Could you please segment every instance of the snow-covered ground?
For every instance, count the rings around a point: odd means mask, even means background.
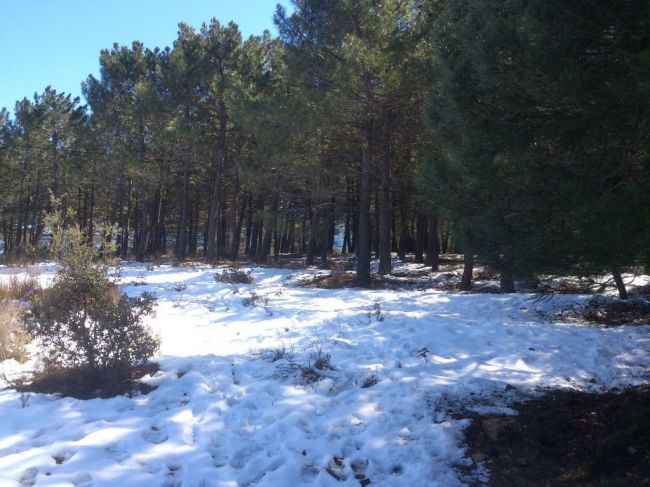
[[[323,290],[295,286],[309,271],[253,268],[254,285],[230,285],[214,282],[215,269],[205,266],[182,268],[127,265],[121,280],[129,295],[152,290],[158,297],[157,313],[147,321],[161,336],[160,372],[144,381],[158,387],[148,395],[84,401],[50,395],[23,396],[9,389],[0,391],[0,486],[359,486],[364,478],[379,486],[454,486],[466,483],[453,465],[472,465],[464,455],[462,431],[468,420],[452,419],[462,410],[507,411],[509,402],[548,387],[569,387],[592,390],[648,382],[647,368],[650,364],[650,327],[601,328],[574,324],[541,322],[535,308],[552,309],[588,298],[563,295],[537,304],[526,295],[458,294],[431,291]],[[318,353],[331,355],[332,370],[319,371],[320,381],[307,382],[298,368],[314,362]],[[9,361],[0,364],[5,373],[39,365],[35,361],[20,367]],[[273,363],[271,356],[283,348],[289,353]],[[261,306],[243,306],[253,293]],[[44,266],[40,277],[45,283],[53,268]],[[485,475],[486,470],[479,465],[475,475]]]

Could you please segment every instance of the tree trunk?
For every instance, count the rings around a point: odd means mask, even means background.
[[[270,251],[273,232],[275,231],[277,222],[278,196],[274,195],[272,198],[269,217],[267,222],[261,247],[256,260],[258,264],[266,264]]]
[[[514,293],[515,291],[514,278],[513,280],[512,272],[506,267],[501,270],[500,277],[500,288],[502,293]]]
[[[198,249],[198,233],[200,218],[200,200],[197,198],[194,202],[194,208],[190,215],[190,221],[189,226],[190,230],[189,241],[189,255],[196,257]]]
[[[438,218],[433,212],[429,216],[427,223],[428,226],[427,231],[428,234],[426,264],[431,266],[432,271],[439,271],[439,252],[438,223]]]
[[[231,236],[230,247],[228,254],[231,260],[236,260],[238,252],[241,228],[238,225],[238,205],[240,197],[239,177],[235,166],[233,177],[234,178],[233,185],[232,203],[230,215]],[[243,202],[241,211],[244,211],[245,204]]]
[[[318,211],[314,211],[310,205],[309,216],[310,223],[309,228],[309,234],[307,247],[306,254],[306,265],[313,265],[315,256],[316,248],[316,239],[318,224]]]
[[[620,271],[617,267],[613,267],[612,272],[613,278],[617,288],[619,295],[620,300],[628,300],[628,293],[624,282],[623,281]]]
[[[145,185],[142,181],[138,183],[138,192],[140,207],[141,218],[138,238],[138,242],[135,254],[136,261],[143,262],[144,260],[146,248],[149,237],[149,210],[147,190]]]
[[[364,136],[364,145],[362,149],[359,186],[359,201],[358,230],[356,245],[357,264],[355,284],[361,287],[368,287],[370,284],[370,262],[371,258],[370,237],[370,212],[371,190],[370,186],[371,180],[371,163],[373,120],[372,114],[368,113],[368,117],[365,125]]]
[[[217,159],[215,163],[214,174],[208,219],[206,258],[206,260],[211,261],[217,257],[217,229],[219,225],[219,204],[221,197],[221,176],[225,165],[226,149],[226,141],[227,115],[224,101],[222,97],[219,101],[219,113],[218,148]]]
[[[20,254],[21,250],[22,236],[22,232],[24,224],[24,190],[26,171],[26,155],[23,161],[20,176],[19,186],[18,205],[17,219],[16,228],[15,249],[17,254]]]
[[[390,143],[391,132],[390,121],[390,117],[388,114],[384,116],[383,139],[382,144],[383,162],[381,186],[381,199],[379,207],[379,274],[383,275],[390,274],[392,269],[391,254],[391,198],[390,191],[391,175],[390,154],[391,150]]]
[[[405,261],[407,250],[407,241],[409,238],[409,221],[407,209],[407,196],[404,188],[400,188],[399,199],[399,216],[400,230],[398,246],[398,256],[400,260]]]
[[[183,191],[181,201],[180,215],[178,237],[176,244],[176,259],[181,262],[185,260],[187,256],[188,217],[189,211],[189,206],[190,166],[189,158],[187,153],[183,153]]]
[[[415,262],[420,263],[424,263],[424,250],[426,239],[426,222],[423,214],[419,211],[417,211],[416,220],[415,227],[416,225],[415,250]]]
[[[122,232],[120,255],[122,259],[126,259],[128,254],[129,230],[129,223],[131,215],[132,203],[131,197],[132,187],[132,181],[130,178],[128,183],[127,200],[127,209],[123,225]]]
[[[474,255],[469,251],[465,248],[464,260],[464,264],[460,287],[460,291],[469,291],[472,285],[473,272],[474,264]]]
[[[89,244],[92,244],[94,237],[94,222],[95,214],[94,216],[95,210],[95,186],[94,181],[91,184],[90,203],[89,207],[88,222],[88,228],[87,235]]]
[[[262,223],[261,219],[264,206],[264,200],[262,195],[258,195],[256,199],[255,206],[252,217],[253,217],[253,224],[251,234],[251,240],[249,248],[249,257],[253,259],[257,256],[259,236],[261,232]]]
[[[244,219],[244,217],[246,214],[247,201],[245,197],[241,199],[241,208],[239,212],[239,218],[234,222],[235,226],[233,230],[233,235],[232,237],[230,254],[233,261],[237,260],[239,251],[242,230]]]
[[[322,219],[320,227],[320,236],[321,244],[320,242],[321,259],[322,263],[326,263],[327,261],[328,250],[330,246],[329,244],[330,224],[330,214],[331,210],[328,204],[323,210],[322,215]]]
[[[149,206],[147,190],[145,182],[142,178],[138,183],[137,188],[141,214],[140,230],[138,236],[138,244],[135,253],[135,259],[140,262],[144,261],[144,258],[149,237]],[[139,156],[138,158],[141,168],[144,169],[146,158],[145,131],[143,122],[141,120],[140,127],[140,143]]]

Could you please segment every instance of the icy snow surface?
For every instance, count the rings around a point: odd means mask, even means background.
[[[359,478],[368,478],[376,486],[457,486],[467,482],[453,466],[472,463],[465,458],[461,431],[468,421],[451,418],[451,410],[505,411],[509,402],[546,387],[570,387],[593,390],[648,381],[645,369],[650,363],[650,327],[604,328],[541,322],[532,308],[560,306],[586,298],[565,295],[537,305],[526,295],[468,295],[427,291],[321,290],[298,287],[295,283],[309,271],[252,268],[254,285],[230,285],[214,282],[215,269],[205,266],[190,268],[128,266],[121,280],[127,293],[155,292],[159,299],[156,316],[147,321],[161,336],[160,373],[142,380],[158,387],[148,395],[84,401],[50,395],[31,395],[24,408],[19,394],[9,389],[0,391],[0,486],[360,486]],[[332,370],[323,370],[320,382],[306,383],[295,364],[307,364],[318,350],[331,355]],[[284,347],[290,354],[272,363],[268,350]],[[266,306],[243,306],[253,291]],[[19,367],[7,360],[0,369],[10,375]],[[44,266],[41,278],[45,283],[53,268]]]

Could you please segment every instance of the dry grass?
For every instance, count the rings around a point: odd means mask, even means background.
[[[36,273],[29,267],[26,275],[13,274],[0,282],[0,360],[14,359],[20,362],[28,360],[28,353],[25,346],[30,343],[31,338],[24,328],[21,314],[20,303],[31,299],[43,291],[39,281],[35,278]]]
[[[0,301],[24,301],[32,298],[42,291],[42,287],[36,278],[28,272],[28,275],[24,277],[14,274],[7,279],[0,282]]]
[[[31,340],[31,338],[24,328],[21,319],[19,306],[12,301],[4,300],[0,300],[0,360],[14,359],[20,362],[25,362],[28,358],[26,346]]]

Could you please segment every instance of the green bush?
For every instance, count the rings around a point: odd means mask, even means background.
[[[44,348],[46,367],[56,367],[85,369],[92,375],[98,375],[110,369],[127,371],[132,367],[144,364],[158,350],[159,341],[142,322],[143,317],[152,312],[156,300],[152,294],[146,293],[134,298],[121,294],[109,274],[110,261],[102,257],[109,252],[92,242],[74,223],[64,228],[59,212],[47,220],[53,234],[51,248],[57,260],[57,270],[51,286],[43,290],[42,294],[31,301],[26,314],[27,329],[34,337],[39,338]]]
[[[215,274],[214,278],[216,282],[224,283],[229,284],[252,284],[254,280],[249,270],[248,272],[236,269],[227,269],[222,272]]]

